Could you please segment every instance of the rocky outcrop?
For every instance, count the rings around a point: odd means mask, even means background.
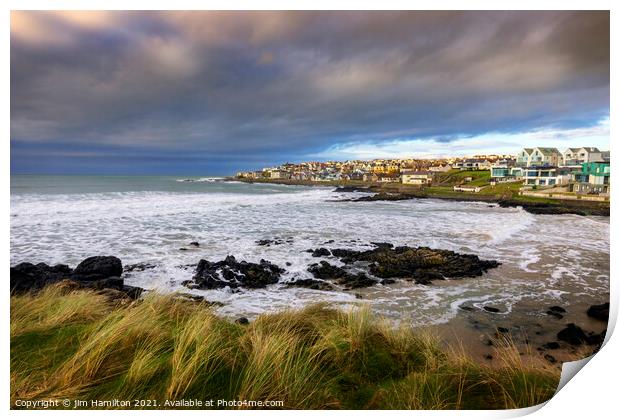
[[[227,256],[223,261],[215,262],[211,262],[203,259],[199,261],[194,275],[192,280],[183,282],[183,285],[191,289],[214,289],[228,287],[235,289],[242,287],[253,289],[266,287],[267,285],[276,283],[280,280],[280,275],[284,270],[266,260],[261,259],[258,264],[244,261],[237,261],[234,256]]]
[[[35,264],[25,262],[10,268],[10,290],[12,294],[38,290],[50,284],[58,282],[64,279],[70,278],[73,270],[66,265],[59,264],[54,266],[50,266],[44,263]]]
[[[439,280],[447,278],[451,279],[481,276],[488,270],[499,266],[499,262],[492,260],[481,260],[478,256],[470,254],[461,254],[446,250],[437,250],[425,247],[412,248],[404,246],[394,247],[390,244],[376,244],[376,248],[368,251],[359,251],[343,249],[337,249],[331,250],[332,254],[346,264],[362,261],[370,263],[370,274],[384,279],[389,278],[402,278],[422,284],[429,284],[434,280]]]
[[[587,311],[588,316],[601,321],[607,322],[609,318],[609,302],[598,305],[592,305]]]
[[[10,286],[12,294],[37,291],[48,285],[65,280],[70,280],[80,287],[99,290],[113,290],[122,292],[130,298],[135,299],[141,295],[143,289],[125,285],[122,277],[123,267],[120,259],[113,256],[94,256],[83,260],[74,270],[66,265],[59,265],[51,266],[41,263],[35,265],[30,263],[22,263],[10,268]]]
[[[584,216],[610,216],[610,208],[608,204],[604,204],[588,202],[580,202],[576,200],[570,201],[564,201],[560,203],[534,202],[524,202],[519,200],[508,199],[498,201],[499,207],[521,207],[526,211],[533,214],[574,214]]]

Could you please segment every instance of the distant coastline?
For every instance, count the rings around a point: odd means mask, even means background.
[[[478,201],[498,204],[503,207],[521,207],[526,211],[536,214],[575,214],[585,216],[610,216],[610,207],[609,202],[595,202],[575,200],[561,200],[546,198],[528,197],[508,192],[501,194],[494,194],[459,192],[436,188],[405,185],[398,183],[377,183],[351,180],[325,181],[279,179],[259,178],[247,179],[230,176],[224,179],[231,181],[238,181],[251,184],[255,183],[306,186],[340,187],[352,190],[366,191],[376,194],[368,199],[361,201],[395,201],[407,199],[422,199],[429,198],[454,201]]]

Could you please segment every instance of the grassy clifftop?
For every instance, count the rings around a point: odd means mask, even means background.
[[[155,399],[162,409],[166,400],[191,399],[283,401],[283,408],[452,409],[495,409],[525,407],[541,403],[551,398],[559,380],[559,371],[534,357],[524,359],[509,342],[497,343],[494,366],[477,364],[461,352],[441,350],[435,337],[417,334],[408,327],[397,328],[373,315],[367,307],[345,312],[318,305],[261,316],[247,325],[238,325],[216,316],[206,304],[184,301],[177,298],[152,294],[139,301],[120,303],[94,291],[74,290],[70,284],[60,283],[37,294],[11,297],[11,402],[22,399],[65,398],[109,400]]]

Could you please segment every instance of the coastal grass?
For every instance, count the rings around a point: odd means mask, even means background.
[[[150,294],[138,301],[120,303],[99,292],[73,289],[60,283],[38,293],[11,297],[11,401],[51,398],[94,400],[157,399],[158,408],[166,408],[166,400],[194,399],[211,400],[283,401],[280,408],[299,409],[498,409],[525,407],[542,403],[553,396],[559,380],[559,371],[533,355],[522,356],[509,340],[496,343],[493,365],[476,362],[461,349],[443,348],[435,336],[376,317],[367,305],[344,312],[323,304],[262,315],[246,326],[216,316],[208,304],[191,302],[172,296]]]

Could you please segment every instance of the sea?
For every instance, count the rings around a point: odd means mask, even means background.
[[[608,300],[610,271],[609,218],[571,215],[535,215],[518,208],[502,208],[494,204],[423,199],[386,202],[353,202],[340,200],[366,195],[359,192],[335,192],[334,187],[316,187],[234,182],[221,177],[129,176],[57,176],[13,175],[11,179],[10,216],[10,265],[22,262],[75,265],[91,255],[115,255],[125,264],[148,264],[148,270],[125,273],[125,282],[151,291],[193,293],[224,304],[216,310],[223,316],[252,318],[264,312],[301,307],[314,302],[328,302],[340,307],[367,304],[382,317],[419,326],[447,323],[457,315],[463,306],[480,309],[491,305],[507,316],[519,302],[529,301],[528,308],[540,308],[541,314],[546,306],[579,307]],[[437,281],[427,287],[406,281],[354,290],[321,291],[286,287],[286,281],[312,277],[307,266],[319,260],[306,251],[318,247],[360,249],[372,249],[372,242],[389,242],[395,245],[424,246],[476,254],[482,258],[498,260],[503,264],[480,277]],[[192,278],[194,265],[201,259],[218,262],[229,255],[251,262],[267,259],[286,270],[279,283],[263,289],[234,292],[228,289],[202,291],[186,289],[181,283]],[[260,240],[276,240],[271,246],[259,245]],[[341,265],[340,261],[327,257],[332,264]]]

